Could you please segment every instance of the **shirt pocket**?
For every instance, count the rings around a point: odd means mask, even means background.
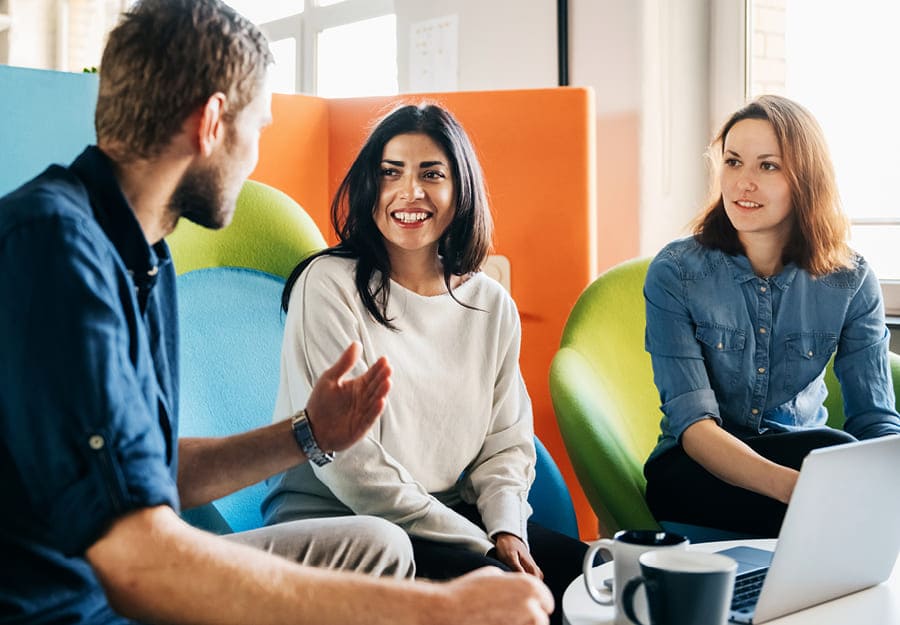
[[[786,339],[785,346],[786,368],[784,379],[784,390],[790,397],[794,397],[820,375],[836,349],[838,336],[831,333],[813,332],[791,333]]]
[[[707,371],[713,390],[730,390],[739,384],[742,359],[746,340],[746,333],[742,330],[712,325],[698,325],[695,334],[696,339],[700,342]]]

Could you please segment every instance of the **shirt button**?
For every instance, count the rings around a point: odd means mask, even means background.
[[[757,415],[759,414],[759,410],[757,408],[753,408],[751,411],[751,412],[753,415]]]
[[[159,269],[157,265],[152,267],[147,271],[147,275],[151,277],[156,275],[157,274]]]
[[[813,356],[813,351],[808,351],[808,356],[811,357]]]
[[[105,441],[103,437],[99,435],[94,435],[90,437],[88,442],[91,449],[95,450],[99,450],[103,448],[105,444]]]
[[[766,328],[762,327],[760,328],[759,329],[759,333],[764,334],[766,334],[767,331]]]
[[[723,343],[719,342],[720,343],[717,343],[716,347],[718,350],[722,350],[724,347]]]
[[[765,373],[766,369],[763,367],[759,367],[757,370],[759,374],[761,374]]]
[[[764,286],[763,286],[761,287],[760,288],[760,292],[765,293],[767,290],[768,289]]]

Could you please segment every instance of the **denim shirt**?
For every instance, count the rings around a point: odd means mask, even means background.
[[[0,517],[0,623],[124,623],[113,611],[84,553],[117,518],[138,508],[167,504],[177,510],[179,503],[176,487],[178,387],[175,276],[165,241],[149,246],[136,218],[118,185],[109,158],[91,146],[68,168],[54,166],[0,200],[0,497],[5,511]]]
[[[775,276],[763,279],[755,274],[746,255],[733,256],[701,246],[693,237],[670,242],[650,264],[644,288],[647,320],[645,346],[651,356],[655,381],[662,401],[661,435],[650,459],[679,444],[682,433],[695,422],[709,417],[739,438],[770,432],[782,432],[825,426],[828,414],[823,402],[827,394],[824,378],[826,364],[834,353],[834,369],[841,386],[846,420],[844,430],[861,440],[900,432],[900,416],[897,412],[888,355],[888,337],[879,282],[862,256],[854,256],[855,267],[816,278],[791,263]]]

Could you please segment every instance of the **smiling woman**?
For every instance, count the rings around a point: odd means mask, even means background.
[[[565,587],[580,573],[585,544],[530,521],[529,491],[536,472],[531,404],[519,368],[521,330],[517,308],[504,287],[481,272],[491,243],[492,225],[480,163],[465,131],[447,110],[428,104],[400,106],[378,122],[349,169],[332,203],[332,220],[341,243],[300,264],[289,279],[282,299],[287,315],[275,419],[283,419],[297,411],[297,401],[325,370],[330,353],[346,341],[359,341],[363,347],[362,363],[387,355],[393,369],[391,393],[383,415],[365,439],[340,454],[326,467],[302,465],[273,480],[264,508],[267,523],[328,516],[373,515],[395,523],[411,537],[418,577],[449,579],[486,565],[542,577],[554,593],[559,607]],[[559,608],[550,622],[561,623]]]

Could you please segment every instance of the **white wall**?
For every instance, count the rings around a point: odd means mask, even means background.
[[[444,0],[440,1],[414,0],[394,0],[397,14],[399,80],[401,92],[408,90],[410,26],[416,22],[457,14],[459,22],[459,89],[464,90],[540,88],[557,86],[558,82],[557,61],[557,4],[555,0]],[[638,108],[640,95],[640,5],[632,0],[569,0],[569,76],[571,85],[594,87],[597,92],[598,113],[632,111]]]
[[[688,233],[687,227],[705,199],[707,182],[704,154],[710,136],[709,2],[714,0],[680,0],[677,4],[664,0],[643,0],[642,124],[641,143],[641,254],[653,254],[676,235]]]
[[[639,111],[641,104],[641,38],[640,34],[641,18],[640,3],[633,0],[569,0],[570,79],[571,85],[592,86],[596,91],[597,115],[603,115]]]
[[[401,92],[409,91],[409,36],[411,25],[417,22],[452,15],[458,15],[459,41],[459,90],[517,89],[551,87],[557,84],[556,8],[555,0],[536,0],[525,2],[518,0],[394,0],[397,14],[399,87]]]

